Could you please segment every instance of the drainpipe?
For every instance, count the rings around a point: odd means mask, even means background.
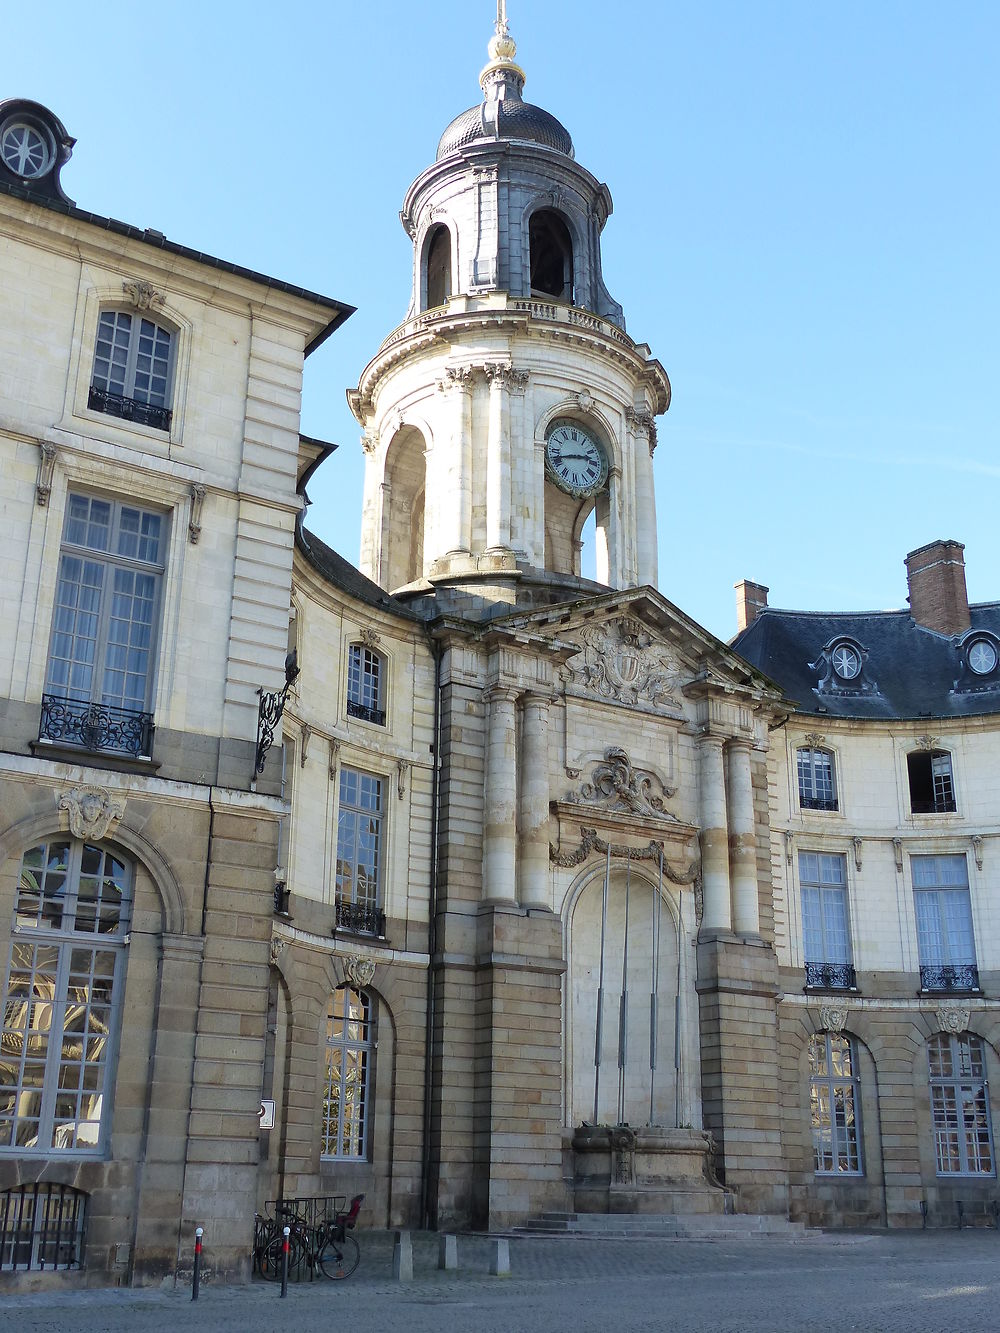
[[[435,1015],[434,992],[434,957],[436,949],[436,922],[438,855],[438,836],[441,764],[440,757],[440,711],[442,647],[428,631],[428,637],[434,661],[435,675],[433,720],[433,745],[434,761],[432,774],[431,850],[429,896],[428,953],[425,1042],[423,1132],[421,1172],[421,1227],[429,1230],[432,1209],[431,1180],[432,1053]]]

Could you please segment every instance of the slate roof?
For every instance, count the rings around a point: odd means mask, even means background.
[[[1000,664],[989,676],[976,677],[968,670],[962,645],[979,630],[1000,641],[1000,601],[970,606],[972,632],[950,638],[915,624],[908,610],[854,613],[814,613],[765,608],[753,623],[732,642],[732,648],[778,683],[801,712],[884,720],[975,716],[1000,712]],[[821,663],[824,648],[839,637],[853,641],[868,653],[858,681],[842,683],[826,674],[831,684],[821,685],[824,669],[810,669],[810,663]]]
[[[316,535],[300,526],[296,532],[296,544],[306,559],[319,573],[347,595],[363,603],[386,613],[414,622],[422,623],[420,617],[365,576],[349,562],[320,540]]]

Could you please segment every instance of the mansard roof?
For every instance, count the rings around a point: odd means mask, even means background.
[[[322,576],[346,595],[387,614],[394,615],[412,622],[420,622],[421,618],[402,602],[386,592],[378,585],[369,579],[348,561],[323,542],[313,533],[300,527],[296,530],[296,545],[308,563]]]
[[[801,713],[885,720],[976,716],[1000,712],[1000,666],[987,676],[977,676],[968,669],[966,647],[979,636],[1000,645],[1000,601],[970,606],[971,629],[960,636],[946,636],[916,624],[907,610],[855,613],[822,613],[763,608],[751,625],[733,640],[731,647],[755,667],[777,681]],[[868,682],[839,682],[827,671],[825,681],[823,657],[838,640],[857,645],[865,655],[862,675]]]

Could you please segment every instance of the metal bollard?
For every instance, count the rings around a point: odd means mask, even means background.
[[[283,1239],[281,1269],[281,1280],[280,1297],[284,1299],[287,1295],[290,1240],[290,1227],[286,1225],[283,1229]]]
[[[439,1246],[438,1269],[443,1270],[456,1270],[458,1266],[457,1236],[448,1234],[442,1234],[439,1239]]]
[[[928,1204],[926,1199],[922,1199],[920,1202],[920,1208],[922,1220],[922,1229],[926,1229],[928,1217]]]
[[[413,1275],[412,1237],[409,1231],[395,1231],[393,1254],[393,1279],[400,1281],[412,1281]]]
[[[509,1242],[507,1238],[496,1238],[491,1241],[490,1274],[498,1276],[510,1276]]]
[[[196,1230],[192,1287],[192,1301],[197,1301],[199,1297],[203,1241],[203,1228],[199,1226]]]
[[[963,1227],[964,1217],[964,1203],[960,1200],[956,1200],[957,1218],[957,1227],[960,1231]]]

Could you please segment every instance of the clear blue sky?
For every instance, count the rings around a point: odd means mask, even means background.
[[[525,96],[559,116],[573,136],[578,159],[611,187],[616,209],[604,233],[605,276],[635,338],[649,342],[675,389],[656,455],[662,592],[722,638],[734,632],[733,581],[746,575],[770,585],[772,606],[864,610],[904,604],[904,553],[940,535],[965,541],[971,599],[1000,599],[998,368],[1000,364],[1000,174],[998,168],[1000,4],[845,0],[840,3],[596,3],[592,0],[509,0],[510,24],[527,77]],[[490,0],[265,5],[183,0],[156,8],[111,0],[7,6],[0,95],[28,95],[50,106],[79,141],[63,183],[80,206],[165,232],[170,238],[340,298],[359,311],[308,363],[302,429],[341,444],[312,485],[311,526],[353,561],[357,559],[362,467],[358,433],[343,393],[407,309],[411,250],[396,215],[409,182],[431,161],[443,126],[480,97],[477,80],[496,9]]]

